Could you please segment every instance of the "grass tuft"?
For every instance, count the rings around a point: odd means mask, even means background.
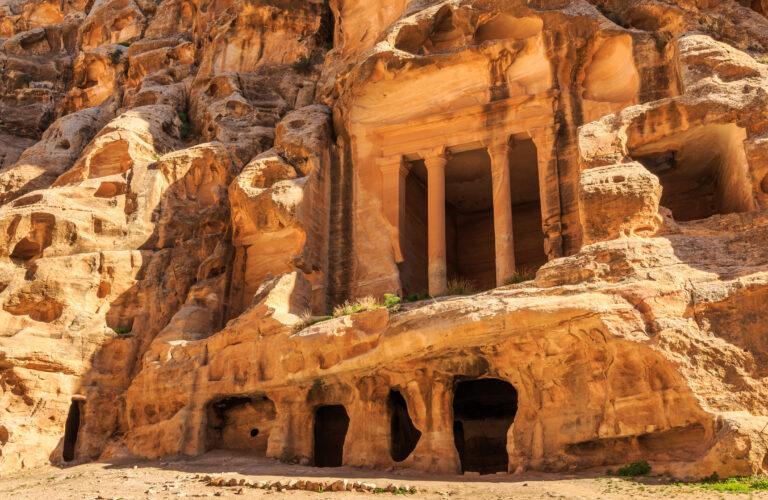
[[[181,139],[185,140],[189,139],[192,135],[193,129],[189,119],[188,114],[184,111],[178,111],[177,114],[178,117],[182,123],[181,127],[179,129]]]
[[[459,278],[454,278],[450,280],[447,285],[446,296],[457,295],[471,295],[477,293],[477,289],[473,281],[461,277]]]
[[[119,50],[115,50],[109,54],[110,59],[111,63],[115,66],[119,64],[122,56],[122,52]]]
[[[516,270],[514,274],[505,281],[505,285],[509,285],[516,284],[528,281],[535,279],[536,275],[536,269],[527,267],[523,267]]]

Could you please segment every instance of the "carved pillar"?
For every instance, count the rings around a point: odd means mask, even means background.
[[[392,244],[397,262],[403,262],[402,247],[403,232],[405,227],[405,184],[409,169],[407,164],[403,160],[401,156],[396,158],[379,159],[379,167],[382,174],[382,194],[383,214],[393,227]]]
[[[496,274],[496,286],[503,286],[507,280],[514,275],[515,267],[512,203],[511,194],[509,154],[510,150],[507,142],[491,144],[487,149],[491,160],[493,197],[495,246]]]
[[[444,294],[447,289],[446,225],[445,202],[445,168],[448,160],[444,153],[430,155],[424,159],[428,174],[428,275],[429,293],[433,296]]]

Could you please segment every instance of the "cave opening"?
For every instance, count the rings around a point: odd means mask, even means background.
[[[65,425],[64,443],[62,456],[64,461],[69,462],[74,460],[77,441],[81,425],[81,403],[77,401],[73,401],[70,406]]]
[[[314,431],[314,465],[318,467],[338,467],[342,465],[344,444],[349,424],[349,418],[343,405],[324,405],[317,408],[315,412]]]
[[[517,411],[517,392],[511,384],[499,379],[489,378],[463,381],[457,383],[454,393],[453,407],[454,415],[453,431],[455,445],[460,457],[462,472],[470,471],[485,474],[508,471],[507,435]]]
[[[258,394],[246,396],[233,396],[218,398],[209,404],[207,410],[206,449],[221,449],[241,451],[258,456],[266,456],[270,432],[276,418],[276,411],[274,403],[266,396]]]
[[[658,177],[663,189],[660,204],[670,210],[676,221],[688,221],[704,219],[714,215],[749,211],[753,209],[752,187],[749,175],[749,168],[743,144],[747,131],[733,124],[696,127],[652,143],[630,148],[631,156]]]
[[[390,390],[387,400],[387,407],[390,420],[390,455],[395,462],[400,462],[406,459],[414,450],[421,436],[421,431],[416,429],[409,415],[406,401],[400,392],[395,390]]]

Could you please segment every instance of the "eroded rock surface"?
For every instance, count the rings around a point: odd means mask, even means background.
[[[64,2],[12,0],[0,8],[0,470],[134,455],[151,458],[226,448],[301,464],[400,467],[440,473],[566,471],[648,460],[656,471],[683,478],[768,473],[768,253],[768,23],[765,2],[619,2],[596,0],[469,0],[369,2],[256,0],[214,3],[191,0]],[[328,319],[336,305],[386,293],[414,300]]]

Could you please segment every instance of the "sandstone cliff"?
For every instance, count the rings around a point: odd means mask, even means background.
[[[355,2],[340,0],[116,0],[78,1],[9,0],[0,5],[0,423],[0,470],[122,456],[196,455],[220,447],[302,464],[407,467],[431,472],[570,471],[647,459],[657,471],[683,477],[768,473],[768,211],[768,1],[406,0]],[[327,319],[336,305],[391,293],[411,301]]]

